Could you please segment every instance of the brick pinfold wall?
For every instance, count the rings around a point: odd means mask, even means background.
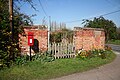
[[[99,49],[104,49],[105,41],[105,34],[103,29],[89,28],[84,28],[76,27],[74,28],[73,43],[76,51],[77,50],[82,49],[86,50]],[[34,46],[32,48],[32,53],[41,52],[39,51],[43,52],[48,50],[48,32],[47,28],[46,28],[43,26],[24,26],[24,34],[20,35],[19,36],[19,46],[21,50],[21,53],[25,53],[29,55],[28,37],[28,32],[33,32],[34,34]]]
[[[41,51],[42,52],[47,51],[48,47],[47,48],[48,38],[48,32],[47,28],[46,28],[43,26],[24,26],[24,34],[23,35],[19,35],[19,46],[21,50],[21,53],[24,53],[25,55],[25,53],[29,55],[29,48],[30,48],[28,44],[28,32],[33,32],[33,33],[34,37],[33,35],[34,39],[34,45],[32,47],[32,53],[40,52]]]
[[[105,41],[105,34],[103,29],[91,28],[85,28],[75,27],[74,30],[74,36],[73,37],[74,41],[73,39],[74,43],[73,41],[75,48],[75,50],[83,49],[84,50],[101,49],[104,49]]]

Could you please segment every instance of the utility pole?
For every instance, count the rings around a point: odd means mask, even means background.
[[[13,0],[9,0],[9,12],[10,18],[9,16],[10,23],[10,27],[12,34],[11,39],[12,37],[12,41],[13,43],[14,32],[13,19]]]
[[[49,26],[50,32],[52,30],[51,27],[51,16],[49,16]]]
[[[49,19],[48,32],[48,51],[50,51],[50,37],[51,25],[51,17],[49,15]]]
[[[9,0],[9,17],[10,23],[11,35],[11,40],[13,44],[14,42],[14,31],[13,18],[13,0]],[[13,50],[13,49],[14,48],[12,44],[11,47],[10,53],[12,57],[13,61],[14,61],[15,56]]]

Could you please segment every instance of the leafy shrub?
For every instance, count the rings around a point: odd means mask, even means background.
[[[50,52],[46,52],[42,53],[39,53],[35,54],[32,58],[33,61],[37,61],[50,62],[54,60],[54,58]]]
[[[55,61],[54,60],[54,56],[49,52],[47,51],[45,52],[41,55],[42,61],[47,62]]]
[[[87,52],[87,58],[91,58],[94,57],[93,51],[91,50],[85,52]]]
[[[103,53],[99,56],[103,59],[107,58],[106,57],[106,53]]]
[[[95,57],[99,57],[103,59],[107,58],[106,57],[106,53],[105,50],[101,49],[96,50],[98,49],[96,49],[92,51],[93,53],[94,58]]]
[[[93,57],[97,57],[99,52],[97,49],[95,49],[91,51],[91,54],[93,54]]]
[[[10,66],[13,62],[13,61],[9,59],[9,54],[8,53],[1,50],[0,51],[0,70],[3,68],[10,67]]]
[[[112,49],[110,46],[106,45],[105,48],[105,50],[107,50],[111,51]]]
[[[100,49],[98,54],[98,58],[99,57],[103,59],[107,58],[106,57],[106,53],[107,54],[105,50]]]
[[[27,63],[28,59],[29,61],[29,56],[28,55],[24,55],[22,56],[18,56],[15,60],[15,64],[20,65],[25,65],[23,64]]]
[[[99,57],[103,59],[107,58],[106,57],[106,53],[107,54],[105,50],[99,49],[98,50],[96,49],[92,50],[86,51],[85,50],[79,51],[78,52],[76,56],[78,58],[85,59],[83,58],[88,58]]]
[[[49,52],[45,52],[43,53],[38,53],[32,56],[32,61],[46,62],[50,62],[54,60],[54,58]],[[15,64],[18,65],[22,65],[26,64],[29,60],[29,56],[27,55],[23,55],[25,56],[20,56],[15,59]]]
[[[86,51],[81,51],[80,56],[82,58],[86,58],[87,56],[87,55]]]
[[[32,56],[32,61],[41,61],[41,55],[38,53]]]
[[[76,56],[78,58],[85,59],[87,56],[87,52],[84,50],[80,50],[76,51],[78,52]]]

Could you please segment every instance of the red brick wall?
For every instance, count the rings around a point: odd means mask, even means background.
[[[74,38],[73,42],[75,47],[75,50],[82,49],[86,50],[97,49],[104,49],[105,41],[105,35],[104,30],[100,29],[88,28],[76,28],[78,29],[74,29],[74,33],[73,40]],[[29,54],[28,38],[28,33],[29,31],[34,33],[34,39],[38,40],[38,45],[39,51],[43,51],[41,52],[47,51],[48,47],[47,48],[48,40],[48,33],[47,29],[40,29],[37,27],[24,27],[25,34],[23,35],[25,36],[19,35],[19,38],[20,36],[19,42],[21,50],[22,53],[26,53]],[[34,53],[34,50],[32,50],[32,53]]]
[[[38,27],[24,27],[25,34],[23,35],[25,36],[19,35],[19,42],[22,54],[23,53],[25,53],[29,54],[29,50],[28,41],[28,33],[29,31],[34,33],[34,40],[35,38],[38,42],[38,47],[39,51],[43,51],[41,52],[47,51],[48,47],[47,48],[48,38],[48,33],[47,29],[38,29]],[[32,50],[32,53],[34,53],[34,50]]]
[[[74,43],[74,45],[76,50],[81,49],[87,50],[96,49],[104,49],[105,39],[105,37],[104,30],[100,29],[88,28],[77,28],[73,31],[75,32],[73,37],[74,41],[73,39]]]

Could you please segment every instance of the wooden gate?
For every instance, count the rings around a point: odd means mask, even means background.
[[[54,43],[50,44],[50,51],[55,58],[55,59],[64,58],[68,58],[75,57],[75,46],[74,48],[73,43],[66,44],[62,42],[60,43]]]

